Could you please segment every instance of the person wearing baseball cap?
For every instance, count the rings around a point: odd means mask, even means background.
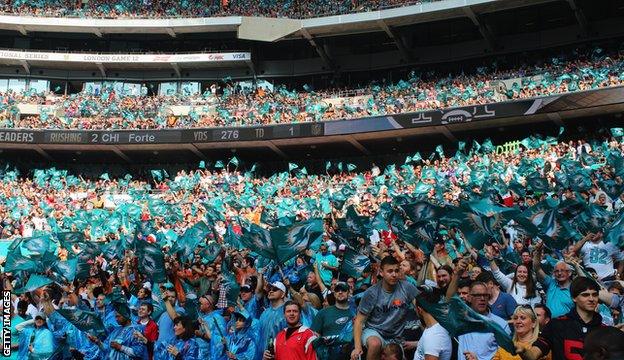
[[[233,359],[254,359],[257,350],[256,343],[257,340],[253,328],[256,326],[252,325],[256,320],[247,311],[239,309],[233,313],[233,331],[228,331],[227,336],[226,334],[228,358]]]
[[[287,326],[284,314],[284,306],[286,294],[286,286],[280,281],[270,283],[266,291],[266,296],[269,301],[270,306],[265,309],[259,319],[259,336],[257,346],[257,355],[262,356],[270,340],[275,339],[277,333]],[[264,289],[264,277],[260,273],[258,280],[258,289]],[[263,291],[256,294],[259,301],[265,294]]]
[[[240,289],[240,299],[247,313],[253,318],[258,318],[260,314],[260,307],[258,303],[258,299],[255,295],[255,292],[251,285],[247,284],[243,284]]]
[[[25,327],[19,337],[18,359],[46,359],[50,357],[54,351],[55,345],[53,333],[48,329],[46,321],[46,314],[42,312],[37,312],[34,317],[34,324],[30,326]]]
[[[132,323],[130,310],[126,304],[115,304],[115,316],[117,321],[120,326],[115,328],[109,333],[104,341],[102,341],[96,337],[90,334],[86,336],[99,347],[101,352],[102,358],[123,360],[126,359],[132,359],[147,356],[147,349],[145,344],[139,340],[135,333],[141,333],[141,326]]]
[[[341,339],[340,336],[348,325],[349,326],[355,316],[355,312],[349,305],[349,285],[345,282],[337,282],[334,287],[333,295],[335,299],[335,304],[319,311],[313,320],[311,328],[314,332],[318,333],[320,338],[322,339],[321,346],[317,347],[317,355],[323,359],[340,359],[348,357],[352,349],[351,341],[346,341],[347,339]]]

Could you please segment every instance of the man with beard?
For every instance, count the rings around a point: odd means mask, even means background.
[[[284,315],[284,299],[286,295],[286,288],[284,284],[278,281],[269,285],[266,296],[269,302],[269,306],[265,309],[259,319],[259,329],[258,350],[260,355],[265,350],[270,339],[274,339],[278,332],[286,326]],[[261,288],[264,282],[263,277],[259,276],[259,281]]]
[[[338,282],[334,288],[334,292],[335,304],[319,311],[313,321],[311,328],[314,332],[318,333],[322,340],[322,350],[317,348],[317,356],[322,360],[329,359],[336,360],[347,359],[349,355],[350,341],[345,341],[342,336],[353,320],[355,313],[350,309],[349,302],[349,286],[343,282]]]

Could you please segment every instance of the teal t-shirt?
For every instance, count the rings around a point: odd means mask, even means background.
[[[349,309],[340,309],[335,306],[331,306],[319,311],[315,317],[312,323],[311,329],[322,336],[336,336],[340,334],[347,323],[353,320],[355,313]]]

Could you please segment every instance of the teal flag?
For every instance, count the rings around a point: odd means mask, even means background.
[[[624,211],[620,211],[619,215],[616,219],[610,226],[605,229],[605,234],[604,241],[609,242],[614,245],[621,249],[624,249]]]
[[[611,128],[610,131],[612,136],[615,137],[624,137],[624,128]]]
[[[608,225],[611,221],[613,214],[605,209],[605,208],[595,204],[589,204],[586,208],[575,220],[576,227],[581,231],[588,232],[594,232],[603,231]]]
[[[143,241],[137,241],[137,255],[139,260],[138,263],[140,273],[145,275],[155,283],[162,283],[167,280],[165,266],[164,255],[160,246]]]
[[[311,220],[300,222],[293,225],[273,228],[269,230],[264,229],[254,224],[250,225],[249,229],[243,228],[243,235],[240,240],[243,245],[258,254],[268,259],[274,260],[279,264],[285,264],[287,261],[308,249],[313,248],[319,245],[322,239],[323,229],[323,223],[322,219],[311,219]]]
[[[200,242],[206,238],[213,231],[205,222],[201,221],[196,224],[192,227],[185,231],[185,232],[175,243],[171,249],[172,253],[173,252],[179,253],[182,257],[182,259],[188,259],[192,256],[193,252]]]
[[[447,302],[441,302],[432,304],[425,301],[419,301],[419,305],[423,307],[427,312],[433,316],[440,325],[448,331],[451,337],[455,337],[472,332],[489,333],[493,333],[496,339],[497,344],[511,354],[515,354],[515,347],[510,336],[505,330],[492,320],[484,316],[479,314],[467,306],[465,302],[456,296],[454,296]]]
[[[77,258],[72,258],[65,261],[59,261],[55,263],[52,270],[53,274],[67,281],[71,282],[75,279],[77,274],[78,260]]]
[[[443,222],[450,226],[455,226],[459,228],[464,235],[467,241],[476,249],[482,249],[484,245],[492,240],[500,241],[500,229],[510,221],[513,216],[518,216],[519,210],[499,206],[486,199],[464,203],[458,208],[448,211],[443,218]]]
[[[578,238],[578,234],[561,214],[561,211],[557,204],[550,204],[545,202],[541,202],[526,210],[522,215],[532,222],[538,229],[538,235],[548,247],[561,250],[565,248],[569,245],[570,241]]]
[[[9,273],[19,271],[23,271],[34,272],[37,267],[37,262],[27,257],[21,255],[19,251],[8,252],[6,260],[4,267],[4,272]]]
[[[299,167],[298,166],[298,165],[294,163],[289,163],[288,166],[289,172],[291,172]]]
[[[107,181],[110,181],[110,177],[108,173],[104,173],[100,175],[100,179]]]
[[[105,331],[105,329],[101,319],[95,312],[87,311],[76,309],[59,309],[55,311],[63,317],[77,328],[82,331],[92,334],[103,334]]]
[[[419,223],[437,220],[442,216],[443,212],[443,208],[432,204],[426,201],[418,201],[418,202],[406,204],[399,207],[405,211],[405,215],[414,223]]]
[[[236,167],[240,166],[239,165],[239,159],[238,161],[237,157],[232,157],[228,164],[231,164],[235,166]]]
[[[16,289],[15,292],[16,294],[20,294],[36,290],[37,289],[48,285],[54,282],[48,278],[48,277],[36,274],[31,274],[25,286],[19,289]]]
[[[47,252],[50,247],[51,239],[51,235],[45,233],[45,235],[27,238],[22,239],[21,248],[27,250],[28,254],[33,255],[42,255]]]
[[[367,270],[370,270],[370,259],[365,255],[363,255],[354,250],[348,247],[344,254],[344,257],[341,263],[340,268],[340,272],[357,279],[362,276],[362,273]]]
[[[545,193],[550,191],[550,187],[549,183],[547,179],[541,177],[539,173],[535,172],[534,172],[526,178],[527,183],[527,187],[534,191],[535,192]]]

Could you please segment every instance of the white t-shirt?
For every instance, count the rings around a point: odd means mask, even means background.
[[[622,252],[617,247],[610,243],[605,243],[602,241],[595,243],[588,241],[582,247],[580,252],[585,266],[595,269],[600,280],[608,276],[613,275],[614,271],[614,263],[613,259],[620,260],[624,259]]]
[[[438,357],[439,360],[450,360],[452,353],[452,342],[449,333],[438,323],[429,328],[425,329],[421,337],[414,355],[414,360],[424,360],[426,355],[430,355]]]

